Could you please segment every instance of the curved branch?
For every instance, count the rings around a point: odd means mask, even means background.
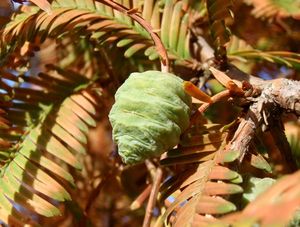
[[[145,20],[133,10],[129,9],[122,5],[111,0],[95,0],[109,6],[118,11],[123,13],[127,15],[135,21],[139,23],[150,35],[155,44],[156,47],[159,54],[161,58],[161,71],[164,72],[169,72],[169,61],[168,57],[167,52],[160,38],[153,30],[152,26]]]
[[[264,86],[260,96],[255,99],[253,103],[249,108],[249,110],[244,120],[240,124],[231,142],[230,150],[235,150],[240,152],[239,162],[241,163],[245,155],[248,150],[257,129],[270,129],[277,146],[281,152],[283,157],[289,165],[291,171],[295,171],[297,168],[295,161],[292,156],[290,148],[283,132],[283,128],[279,130],[280,126],[282,110],[293,112],[299,116],[299,109],[298,109],[300,89],[300,82],[284,79],[279,79],[277,80],[269,81],[269,83]]]

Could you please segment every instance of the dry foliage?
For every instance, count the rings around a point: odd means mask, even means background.
[[[0,205],[0,221],[11,226],[37,225],[48,226],[141,226],[228,226],[298,226],[300,222],[297,212],[300,206],[299,163],[299,144],[300,86],[299,82],[300,52],[298,44],[300,39],[299,12],[299,1],[271,0],[256,1],[228,0],[114,0],[0,0]],[[169,71],[186,80],[182,87],[193,97],[192,115],[190,127],[181,135],[179,144],[159,157],[131,166],[125,166],[121,161],[111,138],[111,128],[107,117],[114,100],[114,94],[131,72],[142,72],[149,70]]]

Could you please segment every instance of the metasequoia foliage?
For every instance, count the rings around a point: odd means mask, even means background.
[[[288,120],[297,132],[300,126],[296,121],[300,114],[299,79],[298,73],[300,60],[299,49],[299,6],[296,1],[270,0],[257,1],[185,0],[27,0],[14,0],[21,5],[14,13],[1,11],[12,9],[10,0],[3,0],[0,4],[0,192],[0,220],[12,226],[34,225],[117,226],[146,226],[204,226],[285,225],[290,224],[296,226],[300,219],[294,213],[299,207],[299,142],[299,133],[284,132],[284,125]]]
[[[287,17],[291,16],[296,18],[299,17],[300,13],[299,8],[299,3],[298,1],[284,0],[261,0],[263,1],[255,0],[245,0],[246,3],[254,6],[252,13],[255,17],[260,17],[264,19],[272,19],[277,16],[280,17]]]

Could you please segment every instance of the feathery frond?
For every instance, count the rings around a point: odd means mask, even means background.
[[[232,151],[224,152],[224,148],[229,138],[228,131],[223,128],[219,125],[205,125],[201,128],[197,128],[186,134],[185,142],[181,143],[182,147],[168,152],[168,158],[161,160],[162,164],[171,164],[200,163],[192,166],[185,171],[173,176],[164,183],[161,188],[161,196],[160,200],[167,205],[167,209],[158,219],[156,226],[161,226],[163,222],[172,223],[172,226],[185,226],[193,224],[197,226],[201,223],[211,222],[210,218],[206,218],[206,215],[218,215],[227,213],[235,210],[236,206],[222,197],[237,193],[242,193],[242,188],[236,184],[243,182],[241,176],[236,172],[226,167],[226,163],[232,162],[238,157],[236,152]]]
[[[221,60],[222,59],[226,58],[226,50],[224,45],[230,40],[230,37],[231,33],[229,29],[226,25],[225,20],[232,17],[233,16],[231,11],[230,8],[232,4],[230,0],[223,1],[219,0],[208,0],[206,1],[207,5],[207,8],[209,19],[211,26],[210,25],[211,36],[213,40],[213,46],[215,50],[215,54],[216,58]]]
[[[227,44],[227,48],[228,58],[234,60],[238,60],[242,62],[247,62],[247,61],[252,59],[268,61],[268,62],[275,63],[289,67],[294,68],[299,68],[300,66],[300,54],[295,53],[287,51],[263,51],[256,49],[252,47],[243,40],[233,35],[231,41]]]
[[[77,169],[81,169],[81,164],[75,154],[85,153],[86,148],[88,128],[96,125],[95,118],[96,111],[100,104],[99,99],[99,88],[90,87],[91,81],[81,75],[69,70],[65,70],[49,64],[49,73],[41,73],[35,77],[22,74],[11,73],[8,69],[1,69],[2,84],[6,84],[7,92],[11,99],[7,105],[1,105],[7,114],[6,119],[13,124],[1,128],[1,136],[9,146],[1,146],[1,170],[0,185],[1,209],[4,214],[0,217],[5,223],[10,223],[12,217],[27,224],[29,217],[19,218],[18,209],[22,208],[31,213],[36,213],[47,217],[59,215],[60,211],[52,204],[53,200],[61,202],[72,199],[61,182],[67,182],[71,185],[75,185],[73,178],[62,166],[68,165]]]
[[[253,6],[255,8],[252,10],[252,14],[256,17],[263,19],[273,19],[277,16],[282,17],[287,17],[291,16],[297,18],[299,17],[300,13],[299,1],[297,0],[244,0],[244,2],[248,4]]]
[[[285,176],[260,195],[242,211],[226,216],[220,220],[215,223],[228,224],[234,225],[240,223],[247,223],[247,225],[252,226],[258,224],[265,226],[286,226],[290,221],[299,207],[300,203],[299,192],[299,171],[298,171],[290,175]],[[259,210],[261,212],[256,212]],[[274,211],[276,213],[274,216]]]
[[[214,77],[227,88],[221,101],[235,105],[234,120],[230,125],[203,124],[206,120],[193,118],[189,129],[182,134],[177,147],[163,154],[162,158],[147,162],[148,173],[143,163],[137,167],[124,167],[115,156],[103,166],[85,177],[78,176],[76,171],[81,169],[84,153],[90,151],[88,166],[93,169],[95,161],[91,158],[94,154],[87,137],[91,127],[102,124],[103,133],[94,137],[105,137],[111,129],[99,119],[108,112],[107,104],[111,102],[113,94],[131,72],[157,68],[161,53],[153,41],[153,35],[166,46],[172,69],[185,78],[194,78],[189,84],[209,85],[212,68],[224,69],[228,59],[239,63],[254,59],[280,64],[296,69],[300,67],[300,54],[272,49],[256,50],[262,38],[254,35],[248,38],[254,46],[230,34],[228,22],[232,21],[232,0],[146,0],[13,0],[24,4],[13,14],[9,23],[0,17],[0,208],[0,220],[13,226],[28,224],[36,225],[44,217],[58,216],[63,213],[61,204],[71,199],[72,191],[70,187],[79,186],[74,194],[89,186],[87,203],[78,209],[84,218],[90,218],[88,212],[101,191],[110,190],[111,181],[115,190],[120,190],[119,178],[126,192],[124,208],[118,210],[122,215],[116,215],[118,219],[128,211],[127,206],[130,202],[129,194],[140,194],[133,208],[141,207],[149,196],[146,216],[151,213],[158,191],[161,211],[155,226],[196,226],[234,224],[246,221],[251,224],[286,224],[299,205],[298,187],[299,172],[280,180],[254,201],[249,203],[243,211],[229,215],[243,206],[236,198],[247,197],[247,183],[241,184],[248,175],[269,183],[270,177],[276,176],[277,165],[271,166],[269,162],[275,163],[265,137],[258,140],[255,128],[264,130],[269,116],[267,112],[262,113],[266,124],[249,124],[252,133],[242,138],[239,130],[259,96],[265,81],[261,86],[237,79],[230,67],[225,67],[231,73],[230,77]],[[257,17],[280,20],[269,29],[273,34],[284,29],[289,32],[289,40],[296,41],[299,34],[295,19],[299,18],[298,1],[268,0],[244,0],[253,7],[252,13]],[[242,2],[236,6],[247,13],[239,18],[246,21],[245,26],[253,21],[262,22],[249,15],[251,9]],[[235,143],[235,137],[247,142],[243,152],[228,149]],[[251,29],[241,29],[236,20],[231,29],[245,38]],[[127,172],[138,172],[139,188],[130,189],[133,174]],[[133,15],[151,24],[151,28],[147,29],[133,19]],[[280,207],[286,209],[275,219],[269,211]],[[110,143],[101,155],[105,158],[112,148],[111,138],[107,136]],[[109,212],[120,205],[113,201],[109,201]],[[108,6],[109,2],[119,5],[124,11]],[[300,144],[292,138],[291,143],[297,150]],[[226,122],[228,118],[219,117],[218,122]],[[166,173],[166,178],[161,185],[162,172]],[[211,40],[205,40],[209,30]],[[200,107],[195,102],[192,111]],[[279,24],[284,16],[287,23]],[[283,109],[278,109],[277,120]],[[212,100],[209,96],[205,96],[208,103]],[[155,176],[152,166],[160,175]],[[66,213],[72,210],[67,204]],[[294,48],[293,43],[286,50]],[[275,36],[274,43],[279,44]],[[213,115],[210,120],[216,120]],[[275,83],[273,87],[281,85]],[[276,68],[273,64],[267,65]]]
[[[158,58],[158,54],[154,47],[149,35],[142,27],[127,16],[122,14],[111,8],[93,0],[83,1],[72,1],[53,1],[51,7],[53,12],[49,15],[33,6],[27,8],[25,12],[16,15],[12,21],[3,29],[2,33],[1,52],[3,54],[13,50],[16,46],[22,46],[26,40],[32,42],[38,38],[42,42],[49,37],[54,37],[58,38],[67,34],[76,38],[83,35],[90,38],[91,41],[95,42],[99,45],[104,45],[113,44],[119,47],[125,48],[124,55],[129,58],[138,52],[144,51],[144,53],[150,60],[154,60]],[[142,6],[141,13],[145,18],[160,35],[163,42],[168,50],[170,58],[179,61],[190,61],[189,46],[189,31],[188,27],[189,19],[189,9],[183,1],[176,2],[169,0],[164,3],[157,1],[148,1]],[[140,7],[135,0],[124,5],[135,10]],[[10,50],[5,50],[6,43],[11,44]]]

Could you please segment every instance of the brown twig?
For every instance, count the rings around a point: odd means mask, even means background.
[[[131,210],[135,210],[140,208],[145,201],[149,196],[151,192],[152,186],[152,184],[149,184],[143,191],[132,203],[130,207]]]
[[[156,167],[153,162],[148,159],[146,159],[145,162],[146,167],[149,172],[151,176],[151,180],[152,178],[154,181],[156,174]]]
[[[104,186],[111,175],[109,174],[107,175],[103,178],[102,178],[100,183],[97,186],[91,193],[88,199],[87,203],[85,207],[84,213],[86,216],[89,212],[89,211],[96,199],[99,195],[103,187]]]
[[[112,79],[114,83],[114,88],[117,89],[120,85],[121,84],[118,77],[115,73],[113,69],[112,63],[109,59],[109,56],[107,56],[107,53],[101,49],[99,50],[101,51],[99,51],[102,56],[101,60],[102,60],[104,65],[105,65],[107,72]]]
[[[254,89],[253,95],[261,97],[253,101],[255,102],[251,105],[247,115],[241,122],[231,142],[230,149],[239,151],[240,155],[239,162],[241,163],[245,155],[248,150],[257,129],[259,129],[266,123],[268,126],[268,122],[265,122],[264,116],[271,115],[272,111],[281,109],[295,113],[298,116],[300,116],[300,82],[285,79],[281,79],[266,81],[243,72],[233,65],[228,64],[226,73],[227,79],[231,79],[234,83],[241,86],[246,80]],[[290,150],[291,150],[289,145],[282,130],[275,133],[271,128],[271,133],[275,135],[272,137],[276,140],[277,146],[282,152],[287,162],[291,164],[290,168],[294,171],[297,167]],[[195,122],[199,115],[205,111],[211,104],[203,104],[191,119],[191,123]],[[212,51],[209,51],[210,57],[213,55]],[[205,40],[203,39],[204,45],[208,45]],[[283,144],[279,142],[284,138]],[[268,105],[263,106],[264,104]]]
[[[280,115],[283,109],[288,111],[292,111],[296,114],[300,113],[300,109],[297,109],[295,102],[297,103],[299,99],[300,83],[291,81],[284,79],[276,80],[271,83],[265,84],[261,91],[261,95],[255,99],[253,103],[249,108],[249,110],[244,120],[240,124],[231,143],[231,150],[236,150],[240,152],[239,162],[241,163],[255,134],[256,129],[270,129],[275,142],[277,146],[281,151],[287,161],[291,166],[291,170],[296,170],[297,168],[294,160],[293,160],[289,145],[282,130],[276,129],[276,127],[279,127]]]
[[[199,107],[197,112],[195,113],[194,114],[191,118],[190,124],[193,125],[206,110],[213,104],[226,98],[229,98],[231,94],[229,90],[225,90],[211,97],[211,102],[209,103],[204,103]]]
[[[221,92],[220,92],[217,94],[211,97],[211,103],[205,103],[201,105],[198,109],[198,110],[200,113],[204,113],[212,104],[225,99],[230,97],[231,96],[231,92],[229,90],[225,90]]]
[[[146,208],[146,212],[143,223],[143,227],[150,227],[153,210],[155,206],[157,198],[157,195],[159,191],[159,187],[161,183],[163,175],[163,171],[161,167],[157,167],[156,174],[155,178],[153,182],[153,187],[152,187],[148,203]]]
[[[230,143],[229,151],[230,150],[239,151],[239,158],[238,160],[241,165],[245,155],[247,152],[254,137],[256,127],[257,127],[249,115],[247,115],[245,119],[243,119],[239,125],[237,130],[236,130],[234,135]]]
[[[136,10],[129,9],[122,5],[118,3],[111,0],[95,0],[109,6],[118,11],[123,13],[127,15],[135,21],[139,23],[150,35],[155,44],[156,47],[159,54],[161,58],[161,71],[164,72],[169,72],[169,61],[168,57],[167,52],[160,38],[157,33],[155,33],[151,25],[139,15],[137,14]]]
[[[291,148],[284,132],[282,127],[279,126],[281,125],[275,124],[277,125],[273,125],[270,129],[270,132],[276,145],[280,152],[282,156],[285,160],[288,166],[287,167],[290,171],[291,172],[297,171],[298,169],[296,162],[293,156]]]
[[[273,136],[272,136],[270,131],[268,131],[261,134],[261,138],[266,149],[268,154],[268,160],[271,164],[272,162],[273,169],[273,173],[274,171],[275,175],[282,175],[287,174],[291,172],[290,168],[289,168],[285,158],[282,157],[282,154],[278,147],[275,143],[274,140]]]

